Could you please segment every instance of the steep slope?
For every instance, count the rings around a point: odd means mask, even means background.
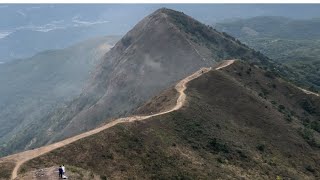
[[[51,143],[93,128],[98,126],[103,122],[109,121],[113,118],[130,114],[135,109],[148,99],[166,88],[171,86],[178,80],[193,72],[201,67],[208,66],[214,64],[222,59],[230,59],[237,58],[266,65],[272,64],[266,57],[261,54],[250,49],[226,34],[221,33],[205,25],[182,13],[163,8],[156,11],[142,20],[117,43],[114,48],[107,53],[95,72],[90,83],[79,98],[72,101],[68,106],[48,115],[45,119],[43,124],[35,124],[30,131],[35,133],[24,143],[27,144],[37,137],[36,141],[29,147],[36,147],[47,143]]]
[[[170,179],[174,178],[195,179],[274,179],[278,178],[299,179],[318,179],[320,175],[319,156],[319,147],[320,137],[318,132],[310,128],[313,122],[319,123],[320,106],[320,100],[318,96],[306,94],[294,86],[257,67],[244,62],[237,62],[219,71],[211,71],[188,83],[186,91],[187,103],[179,110],[159,116],[152,117],[148,121],[120,124],[92,136],[80,140],[42,156],[29,161],[21,168],[21,172],[29,172],[34,169],[38,169],[64,164],[75,173],[82,173],[76,169],[84,169],[98,175],[103,179],[125,179],[129,178],[148,179],[157,178]],[[144,112],[155,111],[151,106],[145,106]],[[155,98],[154,104],[161,103],[162,98]],[[170,91],[165,91],[164,96],[171,95]],[[304,123],[307,117],[309,125]]]
[[[261,52],[271,58],[286,65],[294,70],[295,74],[287,74],[288,79],[300,85],[309,88],[314,91],[320,91],[320,55],[320,34],[318,30],[320,26],[320,19],[313,19],[297,20],[280,17],[256,17],[254,18],[244,19],[218,23],[214,26],[220,30],[226,32],[234,36],[249,46]]]
[[[28,144],[19,145],[31,134],[28,130],[32,124],[41,124],[43,120],[42,118],[51,112],[54,108],[63,106],[67,102],[78,96],[84,87],[86,81],[89,77],[90,73],[108,50],[113,46],[120,37],[113,36],[99,37],[87,40],[65,49],[45,51],[27,59],[23,59],[0,65],[0,85],[1,83],[0,93],[0,156],[14,151],[18,149],[28,148]]]

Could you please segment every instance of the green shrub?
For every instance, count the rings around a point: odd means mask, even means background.
[[[227,144],[223,144],[219,142],[218,142],[216,138],[212,139],[211,139],[208,144],[207,146],[208,148],[217,152],[220,152],[229,153],[229,150],[227,146],[225,145]]]
[[[27,168],[23,167],[20,169],[20,173],[26,173],[26,169]]]
[[[315,171],[315,169],[310,165],[308,165],[304,168],[308,171],[314,173]]]
[[[302,129],[304,130],[300,129],[300,133],[302,136],[310,146],[315,147],[320,147],[320,146],[316,141],[314,137],[314,135],[312,129],[308,128],[306,128]]]
[[[304,128],[301,133],[302,133],[302,137],[307,140],[310,140],[314,138],[312,130],[311,130],[308,128]]]
[[[315,86],[311,85],[308,89],[310,91],[318,93],[319,92],[317,88]]]
[[[218,157],[217,160],[219,163],[224,163],[225,162],[224,159],[223,159],[220,157]]]
[[[251,68],[250,68],[245,72],[249,75],[251,74]]]
[[[286,109],[285,108],[285,106],[283,105],[279,105],[278,108],[282,110]]]
[[[287,114],[286,120],[289,122],[292,122],[293,120],[291,116],[292,115]]]
[[[315,113],[315,109],[316,109],[311,101],[306,99],[303,99],[300,103],[301,107],[306,111],[311,114]]]
[[[318,121],[312,121],[310,124],[311,129],[312,129],[320,133],[320,122]]]
[[[267,77],[271,79],[274,79],[275,77],[273,73],[269,71],[267,71],[264,73],[265,77]]]
[[[93,172],[90,172],[89,176],[92,178],[94,178],[94,176]]]
[[[263,152],[265,151],[265,145],[264,144],[260,144],[255,147],[260,151]]]
[[[285,106],[283,105],[278,105],[278,111],[281,112],[284,110],[285,110]]]
[[[103,175],[99,177],[101,178],[99,179],[103,180],[107,180],[107,177],[104,175]]]
[[[277,176],[276,179],[277,180],[282,180],[282,177],[281,176]]]

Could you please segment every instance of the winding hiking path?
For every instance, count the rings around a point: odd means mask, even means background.
[[[186,89],[186,84],[190,81],[194,79],[211,70],[213,68],[202,68],[193,74],[180,81],[175,87],[175,88],[179,94],[176,105],[172,109],[162,112],[155,114],[143,116],[133,116],[121,118],[117,119],[97,128],[75,136],[66,139],[62,141],[58,142],[45,146],[35,149],[26,151],[8,156],[0,159],[0,163],[7,161],[12,162],[16,162],[15,167],[12,172],[11,179],[15,179],[18,175],[18,171],[22,164],[32,159],[59,148],[74,142],[80,139],[96,134],[100,132],[116,125],[120,123],[139,121],[145,120],[152,117],[161,115],[175,111],[181,108],[184,104],[186,100],[186,95],[184,92]],[[231,64],[236,60],[224,60],[214,69],[217,70],[223,68]]]
[[[312,92],[308,90],[298,87],[298,89],[302,90],[304,93],[314,95],[319,97],[320,95],[314,92]]]

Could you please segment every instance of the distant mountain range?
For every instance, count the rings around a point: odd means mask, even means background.
[[[58,4],[2,4],[0,7],[0,62],[7,62],[19,58],[26,58],[44,50],[63,48],[92,37],[108,35],[123,35],[129,30],[141,19],[155,10],[165,5],[161,4],[129,4],[125,5],[111,4],[70,4],[66,5]],[[266,15],[287,16],[285,17],[300,19],[319,17],[320,5],[304,5],[300,4],[298,5],[288,4],[284,5],[234,4],[207,4],[203,5],[173,4],[166,4],[165,7],[176,9],[187,13],[201,21],[207,24],[212,24],[227,19],[236,17],[245,18]],[[297,23],[294,29],[306,29],[306,32],[311,30]],[[273,31],[272,26],[267,30]],[[302,12],[297,15],[297,11]]]
[[[228,32],[238,38],[239,37],[243,38],[244,37],[264,37],[286,39],[305,40],[316,39],[320,38],[320,32],[316,30],[320,28],[320,18],[318,18],[303,20],[292,19],[284,17],[270,16],[260,16],[246,19],[236,19],[218,23],[214,26],[218,29],[225,32]]]
[[[293,70],[294,74],[287,74],[288,79],[302,86],[309,88],[314,91],[320,91],[320,34],[319,30],[320,26],[320,19],[316,18],[307,20],[297,20],[281,17],[255,17],[253,18],[236,20],[217,23],[214,27],[221,31],[227,32],[248,45],[248,46],[260,51],[269,57],[288,66]]]
[[[118,34],[113,32],[113,30],[108,30],[108,24],[106,21],[105,23],[89,24],[90,25],[76,26],[58,28],[38,30],[30,29],[24,29],[18,30],[0,39],[0,62],[7,62],[12,60],[24,58],[32,56],[35,54],[45,50],[60,49],[65,48],[81,41],[85,39],[92,38],[98,36],[103,36],[106,34]]]

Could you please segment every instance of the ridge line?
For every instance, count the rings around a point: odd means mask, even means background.
[[[213,69],[210,67],[204,67],[199,70],[183,79],[176,84],[175,88],[179,95],[178,100],[177,98],[176,104],[172,109],[154,114],[148,115],[135,115],[127,117],[119,118],[104,125],[89,131],[80,134],[66,139],[49,145],[44,146],[31,150],[26,151],[8,156],[1,159],[0,160],[5,161],[14,161],[16,164],[11,174],[11,179],[16,179],[20,168],[24,163],[30,160],[57,149],[72,143],[79,140],[90,136],[112,127],[118,124],[145,120],[153,117],[169,113],[177,110],[181,108],[184,104],[186,100],[186,96],[185,91],[187,87],[187,83],[199,77],[203,74],[208,72]],[[236,60],[225,60],[213,70],[218,70],[228,66],[232,64]]]

